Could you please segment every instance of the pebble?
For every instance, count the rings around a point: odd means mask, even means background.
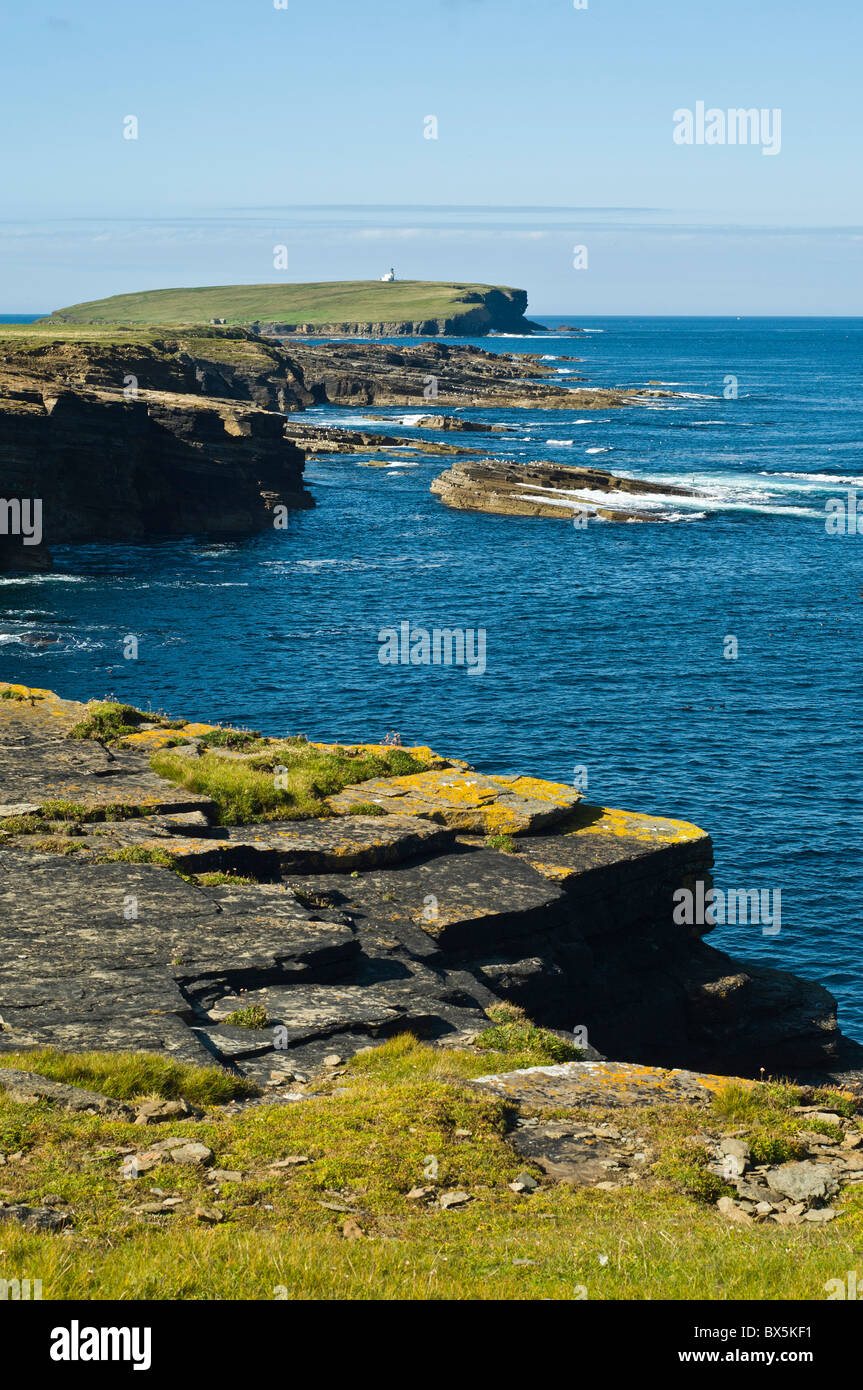
[[[193,1214],[197,1220],[210,1224],[220,1224],[224,1219],[224,1213],[219,1209],[214,1207],[196,1206]]]
[[[472,1200],[470,1193],[459,1190],[442,1193],[439,1199],[440,1208],[447,1209],[464,1205]]]

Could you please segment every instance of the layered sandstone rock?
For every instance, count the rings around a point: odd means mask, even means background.
[[[538,1021],[560,1030],[585,1029],[593,1056],[618,1056],[643,1064],[745,1075],[818,1073],[829,1077],[860,1063],[837,1029],[835,1002],[825,989],[790,974],[736,961],[702,941],[710,926],[682,927],[673,922],[674,893],[682,886],[711,882],[712,845],[707,833],[686,822],[586,805],[576,790],[530,778],[482,776],[456,760],[429,757],[426,773],[360,784],[330,798],[335,817],[234,826],[218,824],[213,803],[154,774],[148,760],[162,733],[157,726],[116,747],[67,736],[86,708],[43,691],[0,689],[0,739],[4,746],[0,846],[0,1050],[31,1048],[157,1050],[196,1063],[217,1060],[265,1081],[276,1072],[315,1066],[334,1051],[345,1057],[380,1038],[405,1030],[445,1044],[488,1027],[485,1009],[504,999],[522,1006]],[[78,804],[85,821],[46,838],[44,825],[22,818],[58,816],[61,796]],[[228,1022],[235,1009],[259,1004],[273,1025],[260,1031]],[[191,757],[206,725],[180,725],[170,732]],[[216,882],[194,880],[201,871],[217,871]]]
[[[542,462],[525,464],[485,458],[457,463],[433,480],[430,489],[447,505],[457,509],[507,515],[549,517],[571,521],[576,514],[621,522],[657,520],[657,514],[645,508],[613,506],[605,507],[591,494],[600,493],[636,496],[696,498],[697,494],[688,489],[664,483],[619,477],[604,470]]]
[[[142,391],[128,401],[119,390],[34,385],[7,375],[0,380],[0,494],[5,498],[38,499],[42,523],[40,545],[29,545],[15,536],[6,537],[0,562],[8,568],[48,567],[51,545],[106,540],[134,540],[153,535],[242,535],[274,524],[274,506],[309,507],[313,500],[303,487],[304,453],[284,436],[284,421],[279,415],[256,407],[165,391]]]

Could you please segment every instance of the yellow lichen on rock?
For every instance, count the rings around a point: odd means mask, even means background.
[[[601,817],[593,821],[587,826],[576,826],[571,829],[563,828],[563,833],[578,834],[586,832],[637,840],[656,845],[672,844],[703,838],[706,832],[698,826],[685,821],[655,816],[613,808],[603,807]]]
[[[385,810],[431,819],[463,831],[479,834],[518,834],[553,824],[569,815],[580,799],[580,793],[573,787],[529,777],[484,775],[468,770],[448,769],[427,771],[410,775],[369,781],[349,788],[329,798],[330,805],[337,811],[344,811],[356,802],[373,802]]]
[[[709,845],[709,837],[705,831],[689,822],[582,803],[574,812],[537,843],[523,842],[521,849],[536,870],[552,881],[562,882],[581,875],[590,868],[640,856],[653,850],[659,851],[680,845]]]
[[[704,1105],[732,1081],[747,1089],[757,1087],[760,1082],[738,1077],[617,1061],[576,1061],[481,1076],[470,1083],[526,1105],[538,1107],[553,1106],[565,1108],[587,1106],[607,1107],[691,1103]]]
[[[0,719],[8,723],[20,719],[26,713],[27,725],[35,729],[47,728],[52,736],[61,735],[79,721],[86,712],[87,706],[79,702],[63,699],[50,690],[14,683],[0,682]]]
[[[126,745],[143,748],[149,751],[154,751],[169,744],[194,740],[206,734],[219,731],[221,726],[202,723],[190,723],[178,728],[154,728],[124,735],[123,741]]]

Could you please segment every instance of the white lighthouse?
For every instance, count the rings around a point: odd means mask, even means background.
[[[395,279],[394,269],[391,267],[389,271],[380,277],[380,282],[393,282]]]

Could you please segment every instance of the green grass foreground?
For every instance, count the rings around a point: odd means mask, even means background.
[[[97,324],[160,325],[209,324],[211,319],[225,319],[228,325],[255,323],[327,324],[456,318],[477,305],[463,302],[466,294],[483,295],[495,288],[510,294],[509,289],[474,283],[407,281],[350,281],[346,282],[280,283],[179,288],[132,293],[73,305],[54,311],[47,322],[54,324]]]
[[[676,1169],[674,1155],[687,1152],[696,1166],[700,1131],[741,1123],[748,1132],[783,1139],[797,1121],[785,1112],[796,1096],[793,1087],[766,1088],[754,1100],[727,1092],[712,1110],[693,1106],[579,1112],[585,1118],[639,1129],[669,1159],[668,1175],[642,1190],[577,1190],[543,1180],[533,1195],[516,1194],[507,1185],[529,1167],[506,1142],[509,1106],[464,1084],[478,1073],[535,1064],[542,1056],[541,1030],[534,1030],[525,1052],[434,1050],[405,1035],[354,1058],[344,1074],[323,1083],[324,1094],[294,1104],[250,1108],[232,1117],[212,1108],[201,1121],[143,1128],[98,1117],[65,1115],[45,1103],[19,1104],[0,1094],[0,1196],[35,1204],[47,1193],[63,1197],[75,1215],[70,1234],[36,1235],[9,1223],[0,1227],[0,1278],[42,1279],[44,1299],[585,1299],[824,1299],[826,1282],[858,1267],[863,1247],[863,1191],[843,1196],[837,1219],[825,1227],[733,1226],[701,1197],[684,1190],[687,1172]],[[122,1152],[178,1133],[208,1144],[219,1168],[244,1172],[243,1183],[207,1184],[206,1171],[167,1163],[135,1181],[121,1176]],[[115,1071],[129,1084],[130,1060],[113,1054],[81,1062],[80,1079],[106,1090]],[[408,1191],[423,1184],[470,1193],[470,1203],[448,1211],[407,1200]],[[134,1215],[131,1207],[154,1199],[152,1188],[185,1199],[172,1215]],[[175,1087],[177,1076],[160,1076],[150,1060],[139,1063],[141,1088]],[[193,1215],[196,1204],[219,1209],[221,1224],[205,1225]],[[184,1095],[204,1098],[188,1068]],[[55,1065],[42,1054],[26,1054],[32,1067]],[[269,1167],[290,1155],[309,1160],[280,1168]],[[507,1046],[526,1042],[511,1028]]]
[[[376,753],[347,747],[334,750],[303,742],[277,742],[270,750],[263,741],[261,755],[244,762],[221,757],[216,749],[191,758],[166,750],[152,755],[150,762],[155,773],[194,792],[211,797],[217,805],[221,824],[244,824],[271,819],[302,819],[333,814],[325,799],[351,785],[378,778],[421,772],[427,764],[397,747]]]

